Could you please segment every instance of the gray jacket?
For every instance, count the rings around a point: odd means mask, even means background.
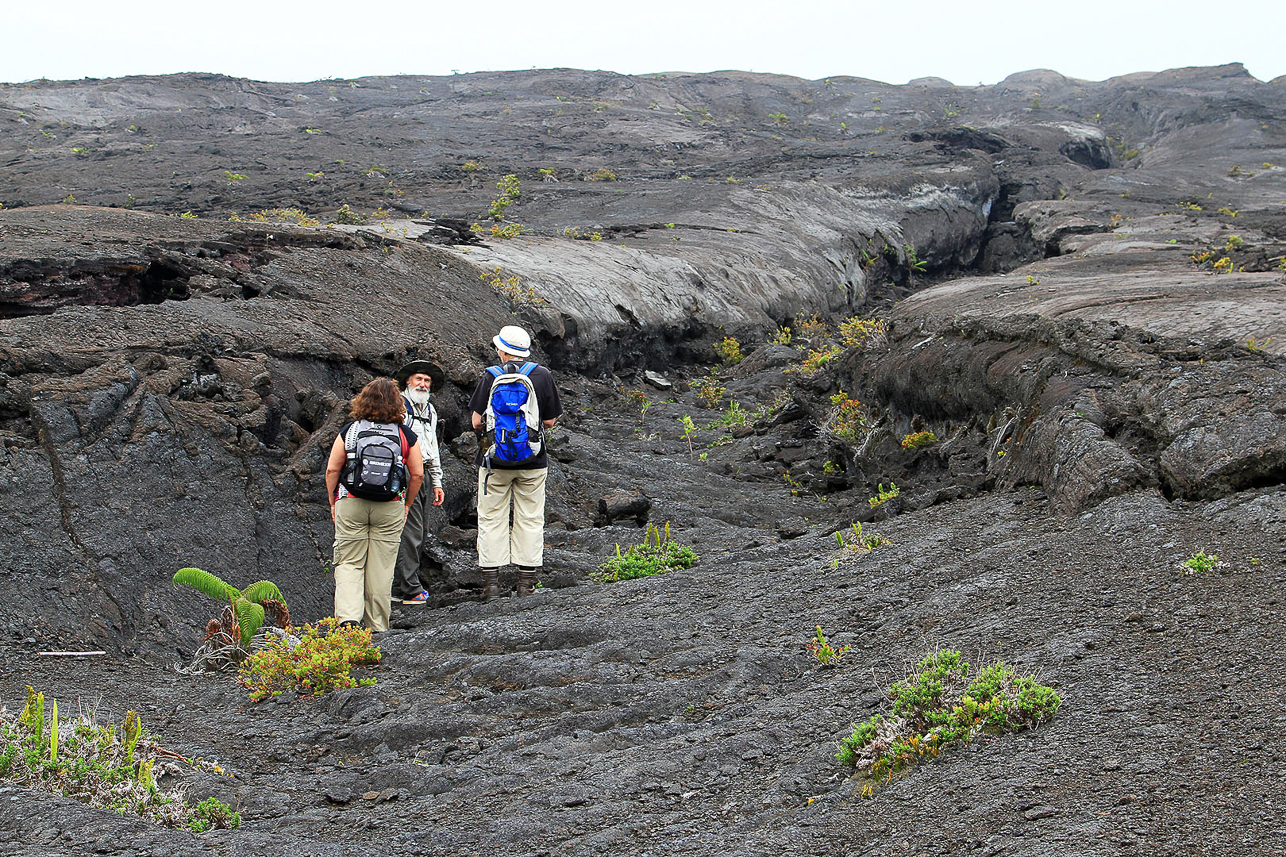
[[[439,488],[443,487],[443,474],[437,437],[437,426],[438,420],[436,410],[430,402],[421,408],[403,396],[407,414],[404,424],[415,432],[418,438],[418,443],[423,459],[426,479],[431,487]]]

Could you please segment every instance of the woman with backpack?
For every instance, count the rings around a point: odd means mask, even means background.
[[[349,404],[353,420],[344,425],[332,446],[326,470],[326,480],[335,534],[333,562],[335,579],[334,616],[342,622],[362,624],[376,631],[388,631],[392,580],[406,515],[423,481],[423,460],[414,431],[404,426],[405,408],[399,386],[390,378],[377,378],[366,385]]]

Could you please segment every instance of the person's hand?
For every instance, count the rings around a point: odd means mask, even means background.
[[[332,523],[335,523],[335,515],[336,509],[335,504],[333,501],[330,505],[330,515],[332,519]]]
[[[404,522],[409,516],[410,504],[404,504]]]
[[[443,488],[434,486],[433,489],[433,506],[438,506],[442,505],[445,499]]]

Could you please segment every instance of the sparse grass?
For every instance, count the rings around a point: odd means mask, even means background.
[[[319,226],[321,221],[296,208],[275,208],[262,210],[242,217],[235,211],[228,217],[231,222],[284,223],[288,223],[301,226]]]
[[[891,715],[878,714],[852,728],[852,733],[841,741],[836,759],[875,780],[892,778],[893,773],[915,763],[921,756],[935,757],[950,746],[967,744],[983,733],[1000,734],[1028,728],[1050,721],[1062,703],[1054,689],[1037,683],[1034,676],[1021,676],[1001,661],[980,669],[972,679],[970,665],[962,659],[960,651],[944,650],[925,656],[910,674],[887,689],[886,696],[893,703]]]
[[[623,551],[618,543],[615,555],[602,564],[596,572],[591,572],[591,578],[600,583],[609,583],[661,574],[672,570],[690,568],[698,562],[699,557],[690,547],[671,540],[668,521],[663,530],[650,523],[646,529],[644,542],[639,545],[632,545]]]
[[[500,268],[496,267],[492,271],[481,274],[480,277],[495,293],[517,305],[524,306],[538,306],[543,304],[544,300],[532,287],[522,285],[521,277],[515,276],[504,277]]]
[[[212,797],[195,806],[186,803],[180,788],[160,788],[156,779],[166,773],[177,773],[182,770],[178,763],[223,773],[216,764],[191,762],[180,755],[161,748],[134,711],[127,711],[121,724],[97,725],[93,712],[81,711],[75,718],[59,718],[57,700],[48,700],[50,712],[46,718],[46,698],[27,686],[27,703],[16,717],[0,707],[0,778],[37,790],[65,795],[94,807],[140,816],[156,824],[202,832],[216,827],[239,828],[241,815]]]

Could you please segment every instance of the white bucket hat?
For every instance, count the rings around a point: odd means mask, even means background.
[[[493,337],[492,343],[496,348],[516,357],[528,357],[530,353],[531,337],[522,327],[509,325],[502,328],[497,336]]]

